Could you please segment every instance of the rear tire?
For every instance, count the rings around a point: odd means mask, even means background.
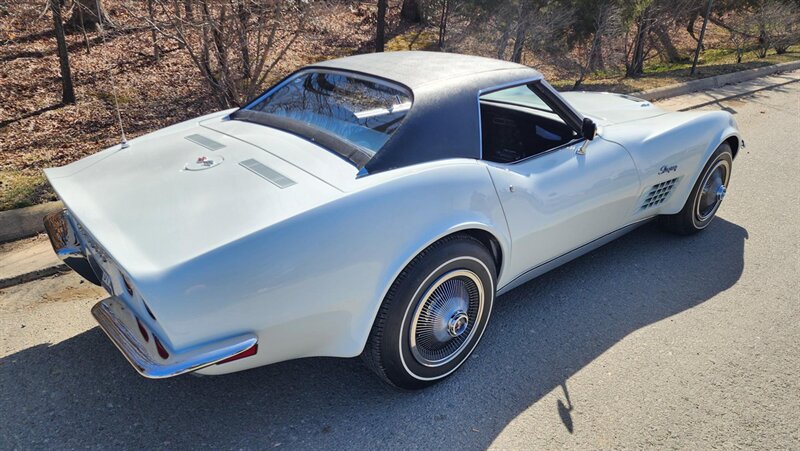
[[[733,158],[731,148],[728,143],[721,143],[707,163],[696,182],[683,208],[679,213],[672,215],[664,215],[659,217],[659,225],[666,230],[681,235],[691,235],[699,232],[706,228],[712,221],[725,195],[730,178]]]
[[[480,241],[467,235],[454,235],[445,238],[428,247],[407,265],[389,289],[376,318],[362,356],[367,366],[389,385],[405,389],[420,389],[436,383],[450,375],[463,364],[478,344],[487,324],[493,304],[496,282],[496,270],[493,257]]]

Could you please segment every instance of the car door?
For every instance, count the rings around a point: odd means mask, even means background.
[[[627,225],[639,192],[639,178],[632,159],[626,150],[617,144],[598,137],[587,144],[584,155],[580,153],[580,142],[512,164],[489,163],[488,167],[504,211],[512,240],[512,253],[507,272],[512,278]]]
[[[504,272],[506,281],[510,281],[531,269],[544,264],[607,235],[629,224],[640,192],[640,180],[634,161],[626,149],[616,143],[602,139],[602,131],[590,140],[578,138],[568,143],[513,162],[486,162],[504,211],[512,240],[511,255]],[[482,98],[510,102],[515,107],[530,105],[536,111],[548,110],[544,114],[556,114],[580,136],[588,132],[582,129],[583,117],[571,108],[554,89],[542,81],[528,86],[530,91],[522,91],[518,87],[506,90],[511,94],[496,91]]]

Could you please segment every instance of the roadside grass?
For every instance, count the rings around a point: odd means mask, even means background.
[[[629,93],[666,86],[692,80],[704,78],[787,62],[800,60],[800,45],[795,45],[790,47],[786,53],[779,55],[771,48],[765,58],[757,58],[754,49],[748,49],[743,52],[741,63],[736,63],[736,49],[709,48],[700,54],[697,70],[694,76],[689,74],[692,64],[693,54],[686,55],[683,60],[675,63],[653,62],[645,64],[645,75],[629,78],[625,76],[624,68],[595,72],[586,78],[579,89],[589,91],[607,91],[623,93]],[[438,51],[438,34],[427,27],[410,27],[386,41],[386,51],[425,50]],[[575,78],[562,78],[548,79],[548,81],[559,90],[572,90]]]
[[[433,51],[438,50],[438,35],[433,31],[418,27],[397,35],[388,40],[385,45],[385,51],[424,50]]]
[[[18,171],[0,171],[0,211],[26,207],[50,201],[56,200],[56,196],[41,171],[37,171],[29,173]]]
[[[778,56],[772,48],[765,58],[756,58],[754,51],[746,51],[743,55],[742,62],[737,64],[735,49],[708,49],[700,55],[695,76],[690,75],[692,63],[691,57],[677,63],[669,63],[655,62],[646,64],[644,75],[638,77],[626,78],[623,69],[608,71],[599,71],[588,76],[579,89],[589,91],[608,91],[624,93],[629,93],[666,86],[678,83],[782,63],[800,60],[800,45],[796,45],[789,48],[786,53]],[[558,90],[571,90],[575,79],[559,79],[551,82]]]

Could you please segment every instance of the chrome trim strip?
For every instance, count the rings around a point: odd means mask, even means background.
[[[101,328],[133,367],[144,377],[154,379],[171,377],[200,369],[234,356],[251,348],[258,342],[255,334],[247,334],[191,348],[189,351],[179,353],[166,347],[165,341],[160,339],[151,329],[147,331],[160,342],[168,351],[170,356],[166,359],[162,359],[155,350],[155,345],[151,342],[149,346],[137,338],[115,311],[126,310],[123,303],[116,298],[111,297],[97,303],[91,311]],[[131,312],[132,321],[136,320]]]
[[[84,253],[84,246],[67,211],[62,209],[61,211],[51,213],[45,216],[43,222],[52,246],[56,254],[65,264],[91,283],[100,286],[101,282],[93,268],[91,262]]]
[[[649,217],[635,222],[603,236],[575,249],[532,268],[521,274],[505,285],[499,288],[497,292],[498,296],[503,294],[570,261],[586,254],[643,225],[655,217]]]

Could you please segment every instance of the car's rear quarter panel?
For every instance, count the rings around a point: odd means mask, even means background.
[[[427,246],[442,237],[462,229],[482,229],[496,235],[503,252],[510,252],[505,218],[486,168],[474,160],[450,160],[401,170],[398,176],[388,174],[363,179],[368,188],[357,190],[333,202],[236,241],[169,270],[159,277],[137,281],[171,343],[177,349],[185,349],[209,340],[254,331],[260,340],[257,356],[202,370],[204,374],[224,373],[289,359],[310,356],[353,357],[361,352],[380,304],[390,285],[406,264]]]

